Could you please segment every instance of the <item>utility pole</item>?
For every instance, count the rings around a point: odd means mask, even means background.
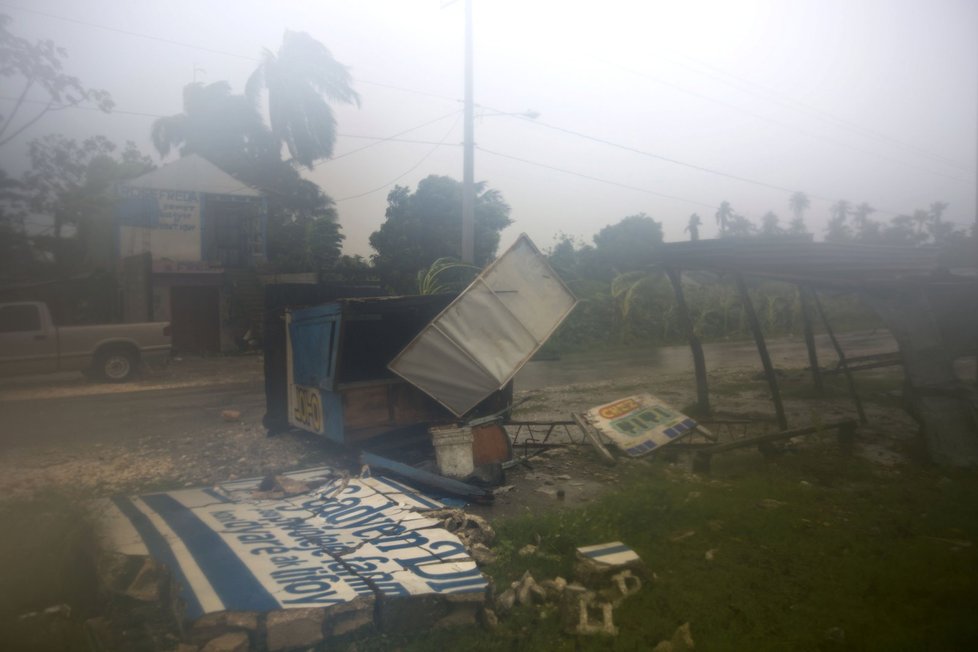
[[[462,229],[461,258],[463,263],[474,264],[474,223],[475,201],[474,162],[474,109],[473,86],[473,38],[472,15],[472,0],[465,0],[465,7],[464,108],[463,182],[462,193]]]

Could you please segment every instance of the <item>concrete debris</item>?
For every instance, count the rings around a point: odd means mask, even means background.
[[[516,592],[512,587],[504,591],[497,596],[495,602],[496,610],[500,613],[507,613],[513,608],[516,602]]]
[[[478,592],[450,594],[428,594],[399,597],[387,600],[381,600],[379,604],[379,622],[381,631],[395,633],[411,633],[436,628],[478,624],[479,612],[485,607],[486,595],[482,590]]]
[[[537,545],[531,544],[527,544],[518,551],[518,555],[522,557],[531,556],[536,554],[538,549]]]
[[[442,527],[457,536],[467,548],[477,543],[483,544],[487,546],[492,544],[495,538],[495,532],[491,525],[483,518],[473,514],[469,514],[460,509],[442,509],[426,512],[425,516],[442,520]]]
[[[281,499],[307,493],[316,487],[320,483],[311,483],[294,479],[284,475],[276,475],[272,474],[265,477],[258,486],[257,490],[252,493],[252,497],[259,500],[268,499]]]
[[[568,584],[564,578],[558,576],[552,580],[542,580],[539,584],[546,592],[549,600],[556,601],[564,591]]]
[[[569,584],[562,593],[561,612],[565,630],[569,633],[581,635],[601,634],[613,636],[618,635],[618,630],[613,621],[613,607],[610,602],[599,600],[597,594],[578,584]]]
[[[719,550],[719,548],[714,548],[706,551],[704,556],[706,561],[714,561],[716,554]]]
[[[511,585],[516,594],[516,603],[522,606],[528,606],[545,602],[547,597],[545,589],[536,583],[529,571],[526,571],[520,580]]]
[[[259,628],[259,621],[258,614],[254,612],[234,612],[222,611],[203,615],[197,619],[191,626],[187,635],[189,642],[200,645],[226,634],[235,633],[243,633],[247,636],[256,634]]]
[[[697,531],[693,530],[689,530],[684,532],[673,535],[670,539],[671,542],[676,543],[683,541],[695,535]]]
[[[653,648],[653,652],[689,652],[695,649],[695,644],[691,634],[690,623],[686,623],[677,628],[671,639],[662,641]]]
[[[497,555],[493,551],[483,544],[477,543],[471,546],[469,553],[474,560],[481,565],[490,564],[497,560]]]
[[[209,641],[199,652],[248,652],[250,648],[250,642],[248,636],[242,632],[231,632],[222,635]]]
[[[323,625],[325,617],[325,610],[313,608],[298,608],[296,609],[278,610],[270,612],[267,617],[266,624],[267,647],[270,652],[278,652],[298,648],[314,646],[323,641]]]
[[[375,605],[376,601],[374,597],[361,595],[349,601],[331,606],[325,610],[326,614],[323,629],[324,636],[328,638],[342,636],[357,632],[373,626]]]
[[[142,565],[136,576],[125,590],[125,594],[132,599],[142,602],[161,602],[165,595],[165,585],[169,580],[169,574],[163,566],[150,557],[145,557]]]
[[[642,581],[629,570],[625,570],[609,578],[611,579],[610,585],[599,592],[601,597],[616,607],[620,605],[625,599],[639,591],[642,586]]]
[[[766,498],[762,499],[756,504],[758,508],[763,509],[774,509],[782,506],[788,503],[774,499]]]
[[[479,621],[483,628],[488,631],[493,631],[498,627],[499,621],[497,615],[493,609],[487,607],[479,612]]]

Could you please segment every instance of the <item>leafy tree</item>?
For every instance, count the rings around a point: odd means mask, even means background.
[[[829,242],[844,242],[852,239],[852,235],[851,229],[848,224],[848,218],[852,208],[847,200],[839,200],[830,207],[830,212],[831,216],[826,229],[826,235],[825,240]]]
[[[793,236],[808,236],[810,235],[808,231],[803,218],[801,217],[794,217],[790,223],[787,232],[788,235]]]
[[[775,238],[784,235],[784,230],[779,226],[780,218],[772,211],[768,211],[761,217],[761,228],[759,233],[762,237],[771,238]]]
[[[722,201],[715,214],[716,223],[719,228],[719,234],[721,238],[726,236],[729,224],[735,213],[728,201]]]
[[[129,141],[117,155],[118,146],[104,136],[91,137],[80,142],[56,133],[32,141],[29,145],[30,168],[24,175],[23,185],[27,192],[32,213],[50,216],[53,223],[53,238],[35,238],[38,246],[51,252],[62,272],[106,266],[114,259],[114,209],[117,199],[111,188],[116,182],[141,175],[152,169],[154,164]],[[62,238],[65,226],[73,230],[73,238]]]
[[[420,181],[416,191],[412,193],[408,187],[396,186],[388,195],[388,205],[385,222],[370,237],[370,245],[377,252],[373,257],[373,264],[382,282],[397,293],[414,292],[418,271],[427,268],[436,260],[447,257],[456,257],[460,254],[462,184],[446,176],[431,175]],[[497,190],[487,189],[483,182],[476,186],[475,217],[475,264],[481,268],[494,257],[498,247],[501,231],[511,223],[509,216],[510,209]]]
[[[663,240],[662,225],[644,213],[640,213],[623,218],[614,225],[606,226],[594,236],[595,252],[598,261],[605,267],[618,273],[645,268],[654,262],[654,250]]]
[[[878,238],[880,228],[880,224],[868,218],[877,210],[866,202],[862,202],[852,210],[852,222],[854,229],[854,235],[855,239],[865,242],[873,241]]]
[[[794,217],[799,222],[803,221],[805,211],[810,207],[810,199],[804,192],[796,191],[789,197],[789,206]]]
[[[287,147],[293,160],[300,165],[311,169],[315,161],[331,156],[336,137],[336,121],[329,101],[359,105],[359,97],[352,87],[352,79],[347,68],[336,60],[327,47],[304,32],[286,31],[281,46],[276,54],[266,50],[259,66],[249,79],[246,86],[246,96],[256,101],[265,89],[268,95],[268,112],[272,136]]]
[[[153,125],[152,134],[155,147],[163,156],[178,147],[181,155],[199,154],[241,181],[266,193],[268,209],[268,258],[272,268],[284,272],[317,271],[321,273],[339,258],[342,238],[334,203],[315,183],[302,178],[296,168],[281,159],[281,148],[252,101],[244,96],[233,94],[227,81],[207,85],[191,84],[184,88],[184,113],[159,119]]]
[[[700,216],[694,212],[690,216],[686,227],[684,231],[690,233],[690,241],[699,241],[699,228],[702,224]]]
[[[20,276],[28,277],[33,274],[37,266],[32,245],[24,229],[28,198],[22,183],[0,169],[0,279],[12,279]]]
[[[756,229],[755,225],[746,217],[737,213],[731,213],[727,221],[726,232],[726,237],[732,237],[743,238],[750,237],[755,233]]]
[[[0,147],[4,146],[51,112],[61,110],[87,102],[93,102],[98,109],[104,112],[110,112],[114,104],[107,91],[85,87],[78,78],[67,74],[63,70],[67,52],[49,39],[31,41],[17,36],[9,31],[10,16],[0,14],[0,76],[3,80],[4,89],[15,94],[13,107],[8,113],[0,116]],[[28,94],[42,93],[46,99],[39,105],[31,101],[30,106],[40,106],[30,115],[26,115]]]

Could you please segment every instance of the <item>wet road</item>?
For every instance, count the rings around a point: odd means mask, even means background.
[[[222,423],[221,410],[240,410],[242,423],[259,424],[265,408],[260,359],[256,356],[185,360],[171,365],[168,369],[130,384],[110,385],[89,382],[77,374],[0,380],[0,451],[35,445],[80,445],[117,442],[141,438],[205,437]],[[673,346],[654,349],[627,349],[569,354],[556,361],[530,361],[515,380],[516,391],[629,377],[693,372],[688,346]],[[708,369],[761,368],[752,341],[706,344],[705,351]],[[800,368],[807,365],[806,351],[797,338],[769,342],[771,356],[776,366]],[[895,350],[895,345],[886,333],[845,335],[844,344],[848,355]],[[822,367],[835,363],[835,356],[827,339],[818,340]]]

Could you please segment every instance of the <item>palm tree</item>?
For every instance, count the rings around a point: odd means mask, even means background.
[[[206,85],[194,82],[183,88],[183,113],[158,119],[153,124],[151,134],[153,144],[162,157],[167,156],[173,148],[179,147],[181,156],[197,153],[229,172],[235,173],[245,159],[278,158],[274,139],[253,103],[243,96],[233,94],[229,82],[221,81]]]
[[[690,235],[690,241],[698,241],[699,237],[699,228],[702,222],[700,217],[696,212],[690,215],[688,223],[685,229]]]
[[[272,134],[287,147],[294,162],[309,168],[318,160],[331,156],[336,137],[336,121],[329,101],[336,101],[359,106],[359,97],[352,87],[352,79],[346,66],[338,62],[324,45],[304,32],[286,31],[280,48],[276,54],[265,50],[260,64],[247,82],[245,94],[257,103],[263,90],[267,90],[268,112]]]
[[[727,229],[734,215],[734,211],[728,201],[722,201],[715,215],[716,222],[720,229],[720,237],[725,237]]]
[[[779,217],[773,211],[769,211],[761,217],[761,227],[760,231],[761,235],[768,237],[777,237],[783,234],[784,232],[779,223],[780,221]]]

